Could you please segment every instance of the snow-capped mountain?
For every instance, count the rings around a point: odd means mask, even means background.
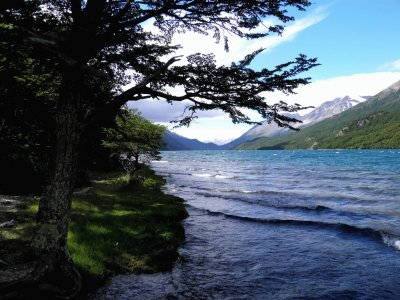
[[[219,146],[224,145],[232,141],[234,139],[212,139],[208,140],[201,141],[204,143],[210,143],[215,144]]]
[[[313,110],[309,113],[301,117],[303,124],[301,125],[310,125],[318,122],[333,116],[342,112],[358,104],[363,102],[369,98],[368,96],[360,97],[362,96],[346,96],[342,97],[338,97],[330,101],[325,102]]]
[[[306,127],[331,117],[367,100],[371,96],[346,96],[340,97],[325,102],[310,112],[302,116],[298,114],[288,114],[286,115],[297,119],[303,122],[298,124],[297,127]],[[260,125],[256,125],[238,138],[223,146],[225,149],[230,149],[246,141],[261,137],[274,137],[286,134],[286,133],[290,132],[289,129],[280,127],[275,124],[269,124],[265,121]]]

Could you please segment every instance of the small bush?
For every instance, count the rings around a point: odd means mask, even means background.
[[[161,182],[156,180],[152,178],[146,178],[143,183],[143,186],[148,189],[156,189],[161,187],[162,185],[162,183]]]
[[[165,179],[160,176],[156,175],[155,172],[145,165],[141,165],[140,167],[131,174],[130,173],[129,184],[131,186],[139,187],[139,186],[143,187],[147,189],[154,189],[159,188],[163,185],[165,184]]]

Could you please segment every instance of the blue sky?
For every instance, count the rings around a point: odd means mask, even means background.
[[[312,0],[313,4],[306,12],[295,12],[296,20],[286,25],[286,29],[282,36],[272,36],[252,42],[231,38],[231,50],[228,54],[223,51],[222,45],[216,45],[211,39],[190,34],[176,37],[176,41],[184,45],[181,54],[186,55],[200,51],[205,53],[214,52],[220,64],[226,64],[239,59],[252,51],[262,47],[267,49],[257,57],[253,63],[253,68],[271,67],[295,58],[300,52],[310,57],[317,57],[320,65],[304,75],[312,77],[312,84],[298,89],[298,94],[288,97],[275,93],[267,97],[272,103],[280,100],[315,106],[339,96],[349,95],[373,95],[400,79],[400,39],[398,38],[400,30],[400,0]],[[218,111],[201,114],[199,119],[188,128],[181,128],[173,131],[185,136],[205,141],[214,140],[228,140],[239,136],[251,127],[247,125],[233,125],[227,116]],[[172,106],[151,101],[143,101],[129,105],[139,109],[147,119],[172,127],[167,122],[179,116],[183,110],[182,104]],[[256,120],[260,120],[257,115],[249,113]]]
[[[400,30],[400,0],[316,0],[306,13],[296,14],[300,17],[305,17],[314,11],[319,10],[323,18],[319,23],[315,24],[300,32],[295,39],[287,43],[283,43],[263,55],[256,61],[257,65],[262,65],[270,61],[274,63],[287,60],[299,53],[303,53],[311,57],[318,57],[321,66],[308,73],[315,80],[360,73],[370,73],[384,70],[383,66],[400,58],[400,41],[398,37]],[[386,66],[386,71],[394,71]]]

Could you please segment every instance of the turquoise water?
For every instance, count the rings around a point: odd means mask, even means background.
[[[185,221],[186,241],[180,250],[181,258],[172,272],[166,277],[129,277],[116,279],[103,299],[147,299],[145,295],[157,290],[157,299],[400,299],[400,150],[338,151],[213,151],[163,152],[161,161],[153,163],[153,168],[167,179],[166,192],[183,197],[190,215]]]
[[[167,191],[182,196],[191,207],[214,213],[220,213],[233,218],[245,218],[251,221],[317,224],[321,226],[340,225],[346,226],[350,230],[381,234],[389,245],[392,236],[393,247],[400,249],[400,238],[397,244],[397,238],[400,234],[400,150],[398,151],[232,151],[164,152],[162,161],[153,164],[154,168],[168,179]]]

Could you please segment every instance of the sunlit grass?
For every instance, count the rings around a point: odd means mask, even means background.
[[[35,224],[34,220],[32,218],[32,221],[22,223],[10,228],[3,228],[0,232],[0,240],[6,240],[17,239],[26,241],[30,240],[31,236],[32,236]]]
[[[68,244],[73,261],[83,272],[90,276],[105,277],[120,272],[152,272],[169,270],[178,256],[177,249],[185,237],[180,223],[186,215],[182,200],[176,197],[163,194],[159,188],[164,180],[148,170],[144,170],[147,177],[151,176],[151,186],[138,182],[128,185],[128,178],[124,176],[115,176],[111,178],[95,181],[89,194],[76,197],[73,202],[70,228],[68,238]]]

